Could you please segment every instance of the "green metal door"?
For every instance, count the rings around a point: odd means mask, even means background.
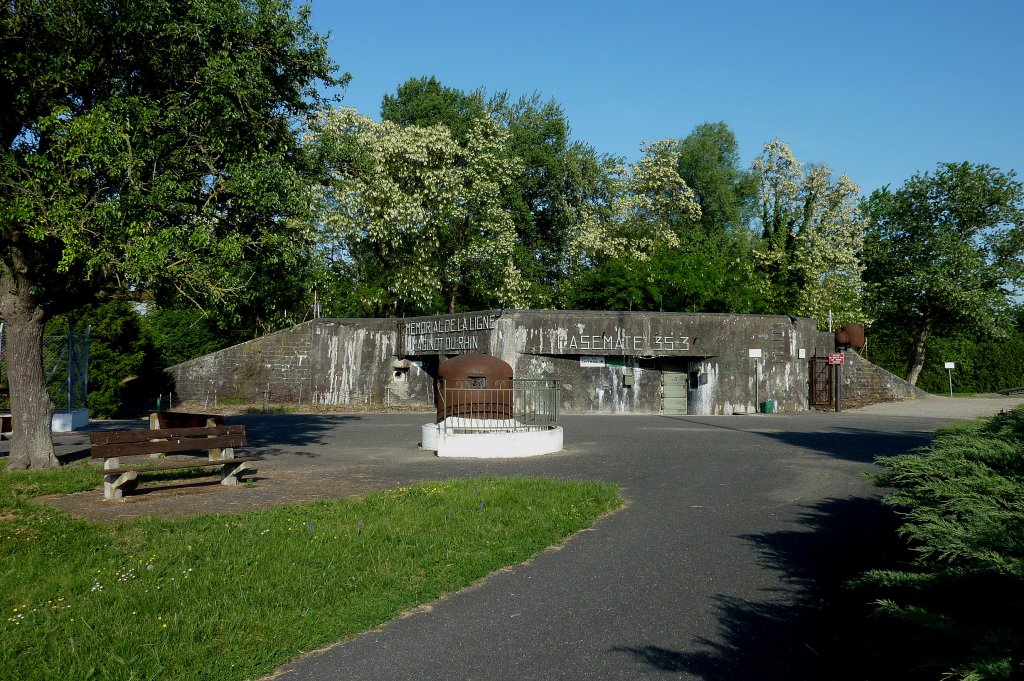
[[[662,365],[662,413],[667,414],[687,414],[687,395],[689,387],[688,365],[683,363],[667,362]]]

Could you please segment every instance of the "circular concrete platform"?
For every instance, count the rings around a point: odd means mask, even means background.
[[[535,456],[557,452],[563,448],[563,431],[560,425],[526,429],[520,422],[512,420],[485,420],[458,418],[455,423],[450,417],[445,422],[424,424],[421,430],[421,448],[436,452],[439,457],[502,458],[513,458]]]

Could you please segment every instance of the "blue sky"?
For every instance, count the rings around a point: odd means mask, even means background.
[[[562,104],[575,137],[600,151],[636,160],[642,140],[685,137],[701,122],[724,120],[738,137],[742,162],[747,165],[773,137],[788,142],[801,162],[827,162],[835,171],[846,173],[867,192],[890,183],[895,188],[917,171],[931,170],[942,161],[968,161],[1024,171],[1024,0],[933,2],[775,2],[656,1],[648,2],[449,2],[434,0],[348,3],[312,0],[314,27],[330,34],[330,54],[353,78],[341,102],[377,119],[382,98],[410,77],[435,76],[445,85],[466,90],[508,91],[514,97],[535,92]]]

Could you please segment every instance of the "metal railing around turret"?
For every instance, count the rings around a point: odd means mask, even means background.
[[[557,380],[539,379],[515,379],[496,381],[472,379],[446,380],[442,379],[438,386],[438,414],[444,414],[444,419],[438,425],[446,433],[519,432],[545,430],[557,426],[560,412],[560,389]]]

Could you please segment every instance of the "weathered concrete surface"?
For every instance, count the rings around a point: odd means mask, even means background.
[[[495,351],[517,368],[517,376],[530,375],[561,380],[564,407],[571,412],[659,413],[664,371],[679,371],[692,375],[688,397],[688,414],[754,413],[763,400],[774,399],[782,411],[802,411],[808,408],[809,365],[806,358],[811,356],[817,335],[813,320],[781,316],[626,312],[544,311],[511,311],[506,332],[514,335],[512,342],[499,337]],[[604,357],[604,367],[584,366],[581,357]],[[751,358],[751,350],[760,351],[760,358]],[[632,376],[633,386],[627,386],[625,376]]]
[[[391,399],[396,406],[405,403],[430,404],[432,380],[420,366],[397,356],[395,321],[383,319],[322,319],[305,323],[168,368],[179,399],[195,403],[212,403],[216,400],[241,401],[258,404],[264,399],[278,403],[371,406],[384,404]]]
[[[856,353],[847,351],[845,355],[845,362],[841,371],[841,399],[849,406],[853,406],[905,400],[924,399],[931,397],[928,393],[864,359]]]
[[[831,352],[830,335],[817,332],[813,320],[786,316],[625,312],[495,310],[452,315],[404,319],[319,319],[169,368],[179,398],[192,403],[209,404],[213,399],[252,403],[308,403],[357,406],[430,407],[433,403],[433,387],[440,361],[462,352],[485,352],[512,364],[516,377],[552,379],[560,381],[562,408],[566,413],[660,413],[668,378],[683,381],[687,413],[697,415],[755,413],[765,400],[773,400],[779,412],[797,412],[809,409],[810,357]],[[916,394],[900,380],[852,356],[842,395],[853,403],[900,399]]]

